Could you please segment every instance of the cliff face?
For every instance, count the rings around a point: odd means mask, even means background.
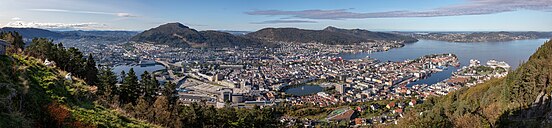
[[[529,127],[543,127],[552,125],[552,88],[551,84],[552,78],[552,40],[544,44],[523,64],[514,71],[511,71],[505,78],[495,79],[479,84],[474,87],[461,89],[445,96],[428,98],[423,104],[412,109],[405,118],[399,121],[398,127],[420,126],[425,127]]]

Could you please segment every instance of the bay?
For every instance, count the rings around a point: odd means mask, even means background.
[[[475,59],[480,60],[483,65],[489,60],[494,59],[498,61],[505,61],[514,69],[518,67],[521,63],[526,61],[536,50],[540,46],[549,39],[535,39],[533,40],[520,40],[500,42],[485,42],[469,43],[451,42],[431,40],[421,40],[417,42],[408,44],[401,48],[397,48],[382,52],[368,53],[344,53],[336,55],[349,60],[354,59],[359,59],[367,57],[374,58],[383,61],[395,61],[393,62],[403,61],[409,59],[413,59],[430,54],[434,54],[451,53],[457,55],[461,66],[465,66],[469,65],[469,59]],[[450,68],[442,72],[436,73],[429,77],[428,78],[419,80],[412,83],[419,84],[426,84],[431,85],[450,77],[456,69],[455,67],[448,67]]]
[[[137,65],[120,65],[113,67],[113,72],[117,74],[117,76],[121,77],[121,71],[125,71],[127,74],[132,67],[138,77],[138,79],[142,79],[139,77],[145,72],[143,71],[147,71],[150,73],[155,72],[153,71],[162,70],[166,68],[164,66],[159,64],[154,64],[156,65],[143,65],[145,66]]]

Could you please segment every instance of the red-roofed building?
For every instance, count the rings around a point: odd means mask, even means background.
[[[388,106],[385,106],[389,109],[396,107],[395,106],[395,102],[392,102],[386,105]]]

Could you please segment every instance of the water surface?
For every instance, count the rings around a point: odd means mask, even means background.
[[[141,66],[139,65],[121,65],[113,67],[113,72],[117,74],[117,76],[120,76],[121,71],[125,71],[127,74],[132,67],[133,69],[140,80],[140,76],[145,72],[143,71],[149,71],[147,72],[151,73],[155,71],[165,69],[164,65],[156,64],[154,65]]]
[[[535,39],[533,40],[522,40],[499,42],[489,42],[467,43],[450,42],[430,40],[421,40],[417,42],[408,44],[401,48],[395,48],[385,52],[365,53],[346,53],[337,55],[345,59],[358,59],[368,57],[374,58],[383,61],[403,61],[407,59],[414,59],[425,55],[432,54],[452,53],[457,55],[461,66],[465,66],[469,65],[469,59],[475,59],[480,60],[482,64],[485,64],[488,60],[493,59],[506,62],[514,69],[518,67],[521,63],[526,61],[536,50],[540,46],[549,39]],[[457,68],[449,67],[449,69],[442,72],[436,73],[426,79],[422,79],[408,85],[419,84],[434,84],[450,77]]]

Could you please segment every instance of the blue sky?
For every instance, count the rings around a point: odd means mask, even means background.
[[[552,0],[386,0],[378,1],[356,0],[258,0],[165,0],[160,1],[144,0],[0,0],[0,26],[7,27],[35,27],[56,30],[131,30],[142,31],[169,22],[179,22],[199,30],[241,30],[252,31],[267,27],[294,27],[308,29],[322,29],[328,26],[334,26],[344,28],[358,28],[379,31],[552,31]]]

